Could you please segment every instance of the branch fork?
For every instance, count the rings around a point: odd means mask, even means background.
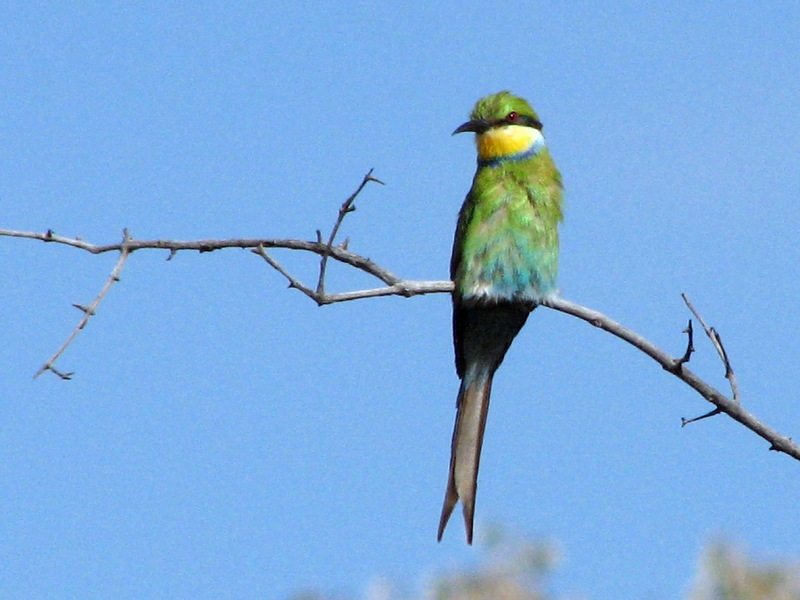
[[[108,280],[90,305],[86,306],[76,303],[72,305],[84,313],[81,320],[64,343],[42,366],[34,375],[34,379],[38,377],[45,371],[50,371],[63,380],[70,380],[75,372],[62,372],[54,367],[54,363],[63,353],[86,325],[91,317],[95,316],[98,307],[110,289],[112,285],[120,280],[119,275],[130,253],[129,245],[131,240],[128,230],[124,228],[122,241],[120,245],[120,256]],[[52,231],[48,230],[44,235],[44,241],[55,241]]]

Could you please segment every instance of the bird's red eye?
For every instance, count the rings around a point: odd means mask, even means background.
[[[517,122],[519,118],[519,114],[517,112],[513,111],[507,115],[506,120],[511,123]]]

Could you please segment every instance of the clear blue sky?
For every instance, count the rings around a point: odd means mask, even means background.
[[[0,56],[0,228],[53,231],[101,243],[117,241],[126,226],[136,238],[313,237],[315,228],[329,229],[339,205],[370,167],[388,185],[368,187],[342,229],[352,248],[409,279],[445,279],[456,214],[473,175],[474,150],[468,137],[450,137],[479,96],[508,88],[536,106],[567,188],[560,282],[565,297],[610,314],[675,354],[682,353],[687,312],[678,295],[685,291],[724,337],[748,408],[782,432],[800,439],[800,283],[800,125],[800,10],[797,3],[569,3],[315,3],[220,3],[10,2],[3,7]],[[1,238],[0,595],[4,598],[283,598],[307,588],[356,598],[378,574],[422,586],[423,577],[476,560],[456,519],[439,545],[434,538],[445,484],[456,389],[448,297],[391,298],[317,308],[249,252],[233,250],[211,254],[136,253],[98,314],[59,363],[75,380],[30,377],[81,317],[71,304],[91,301],[117,259],[36,242]],[[497,375],[484,452],[477,512],[478,531],[494,520],[536,537],[558,540],[565,557],[554,589],[598,600],[681,597],[705,541],[721,534],[743,542],[759,557],[798,554],[800,466],[724,416],[681,429],[679,420],[710,408],[700,397],[623,343],[567,316],[543,309],[534,313]],[[727,389],[714,349],[701,339],[692,366],[721,389]],[[339,291],[372,285],[365,278],[338,267],[330,284]],[[287,253],[276,255],[305,278],[313,275],[317,260]]]

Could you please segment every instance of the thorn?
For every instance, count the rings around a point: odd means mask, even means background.
[[[374,171],[374,167],[370,168],[366,175],[365,174],[364,181],[365,183],[370,181],[378,183],[382,185],[386,184],[382,181],[372,176],[372,174]]]
[[[774,442],[769,446],[769,451],[784,452],[784,450],[776,446]],[[791,437],[789,437],[785,439],[790,443],[793,441]]]
[[[54,233],[52,229],[48,229],[45,233],[45,237],[44,235],[45,240],[43,241],[48,241],[52,240]]]
[[[172,250],[171,248],[169,255],[166,260],[167,261],[171,261],[173,257],[177,254],[177,250],[173,248]]]
[[[86,306],[80,304],[74,303],[73,302],[72,306],[91,316],[95,314],[93,310]]]
[[[51,364],[46,366],[46,370],[53,372],[57,376],[63,380],[71,380],[74,372],[63,373],[58,370]]]
[[[350,239],[348,236],[343,242],[339,244],[339,248],[343,250],[347,250],[349,245]]]
[[[679,372],[684,364],[689,362],[692,354],[695,351],[693,343],[693,324],[691,319],[689,319],[687,327],[681,332],[687,334],[687,346],[683,356],[675,361],[671,370],[671,371],[675,373]]]
[[[691,423],[710,417],[714,416],[722,412],[720,408],[716,408],[711,411],[707,413],[694,418],[687,419],[682,417],[681,419],[682,423],[681,426],[682,428]]]
[[[318,229],[316,229],[317,244],[318,243],[323,243],[321,231]]]

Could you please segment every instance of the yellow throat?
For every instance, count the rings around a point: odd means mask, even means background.
[[[526,126],[510,124],[492,128],[483,133],[476,136],[476,142],[478,157],[481,161],[490,160],[523,153],[530,149],[535,143],[543,141],[543,136],[540,130]]]

